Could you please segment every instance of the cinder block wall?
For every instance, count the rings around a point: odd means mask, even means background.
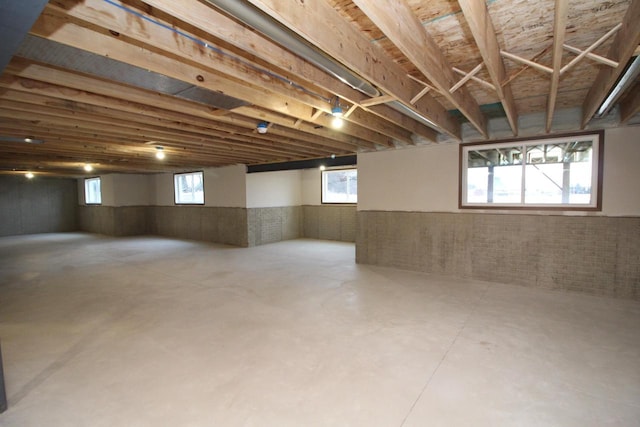
[[[432,273],[552,289],[574,290],[600,295],[640,299],[640,217],[598,217],[527,215],[510,215],[475,213],[444,213],[359,211],[356,256],[357,263],[374,264]]]
[[[253,246],[298,238],[302,236],[302,208],[299,206],[287,206],[285,207],[253,208],[247,209],[248,245]]]
[[[240,246],[244,247],[249,246],[247,226],[247,209],[243,208],[212,207],[194,206],[155,206],[149,208],[148,230],[150,234],[194,240],[198,240]]]
[[[306,205],[302,207],[303,211],[303,237],[317,239],[355,242],[357,217],[356,206],[324,205]]]
[[[76,231],[78,227],[77,214],[77,188],[75,179],[47,178],[38,175],[31,181],[22,176],[0,175],[0,236],[6,236],[39,233]]]
[[[127,236],[148,234],[149,230],[148,224],[149,220],[149,207],[143,206],[127,206],[123,207],[101,206],[78,206],[79,229],[83,231],[113,236]]]

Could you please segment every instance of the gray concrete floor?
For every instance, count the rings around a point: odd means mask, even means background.
[[[151,237],[114,239],[83,234],[51,234],[0,239],[0,327],[9,410],[0,416],[0,426],[521,426],[636,426],[640,424],[640,303],[467,280],[462,280],[354,264],[354,244],[306,240],[290,241],[246,249]]]

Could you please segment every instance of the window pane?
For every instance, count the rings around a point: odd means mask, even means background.
[[[521,203],[521,190],[522,168],[519,164],[514,166],[502,166],[494,167],[493,174],[493,203]]]
[[[467,202],[472,203],[487,203],[488,199],[489,167],[476,167],[468,170],[467,173]]]
[[[345,169],[341,170],[322,171],[322,203],[357,203],[357,169]]]
[[[174,179],[175,203],[178,204],[204,204],[204,195],[203,172],[192,172],[194,173],[175,174]]]
[[[509,207],[516,205],[529,206],[542,206],[548,205],[573,207],[577,205],[597,209],[598,195],[598,150],[600,138],[599,134],[592,134],[513,143],[471,144],[461,147],[465,169],[462,174],[463,180],[461,187],[464,191],[462,205],[498,205]]]
[[[85,179],[85,204],[101,204],[101,181],[99,177],[95,178]]]

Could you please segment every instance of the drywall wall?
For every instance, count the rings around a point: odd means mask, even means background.
[[[100,176],[102,206],[147,206],[152,204],[154,193],[154,175],[130,174],[105,174]],[[78,179],[78,201],[80,205],[85,205],[84,183],[85,179]]]
[[[285,206],[300,206],[302,202],[302,171],[298,170],[288,171],[266,172],[246,174],[246,207],[251,208],[284,207]]]
[[[438,144],[421,147],[380,152],[358,154],[358,210],[385,210],[447,212],[457,211],[458,175],[458,144]]]
[[[246,207],[246,166],[242,165],[233,165],[225,167],[202,169],[204,173],[205,202],[204,206],[211,207]],[[174,206],[174,194],[173,173],[163,173],[154,175],[152,205],[159,206]]]
[[[77,227],[77,195],[75,179],[60,179],[37,176],[30,181],[21,176],[0,175],[0,236],[5,236],[38,233],[76,231]]]
[[[603,190],[603,214],[610,216],[640,216],[640,177],[640,126],[609,129],[605,131],[605,144]]]
[[[303,205],[321,205],[321,171],[317,168],[312,169],[301,170],[302,202]]]
[[[383,152],[363,153],[358,155],[358,175],[359,181],[358,210],[438,212],[458,212],[459,148],[457,144],[441,144]],[[640,193],[636,187],[640,179],[640,126],[606,129],[605,134],[604,167],[603,176],[603,211],[589,215],[625,216],[640,216]],[[558,211],[541,211],[535,213],[559,215]],[[582,212],[564,212],[565,215],[586,215]],[[523,214],[512,210],[513,214]]]

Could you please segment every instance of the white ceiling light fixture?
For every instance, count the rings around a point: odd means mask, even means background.
[[[26,178],[29,179],[33,179],[35,175],[31,172],[27,172],[25,175]]]
[[[331,113],[333,117],[332,123],[332,127],[340,129],[343,125],[343,110],[340,104],[340,100],[338,96],[336,96],[331,109]]]
[[[90,164],[85,164],[83,167],[86,172],[91,172],[93,169],[92,165]]]
[[[259,123],[258,122],[257,129],[256,127],[258,133],[261,134],[266,134],[268,130],[269,124],[268,122],[263,121]]]
[[[324,165],[322,165],[318,168],[322,171],[326,170],[326,166]]]
[[[156,146],[156,151],[155,155],[157,159],[161,160],[165,159],[166,155],[165,156],[164,148],[161,146]]]

